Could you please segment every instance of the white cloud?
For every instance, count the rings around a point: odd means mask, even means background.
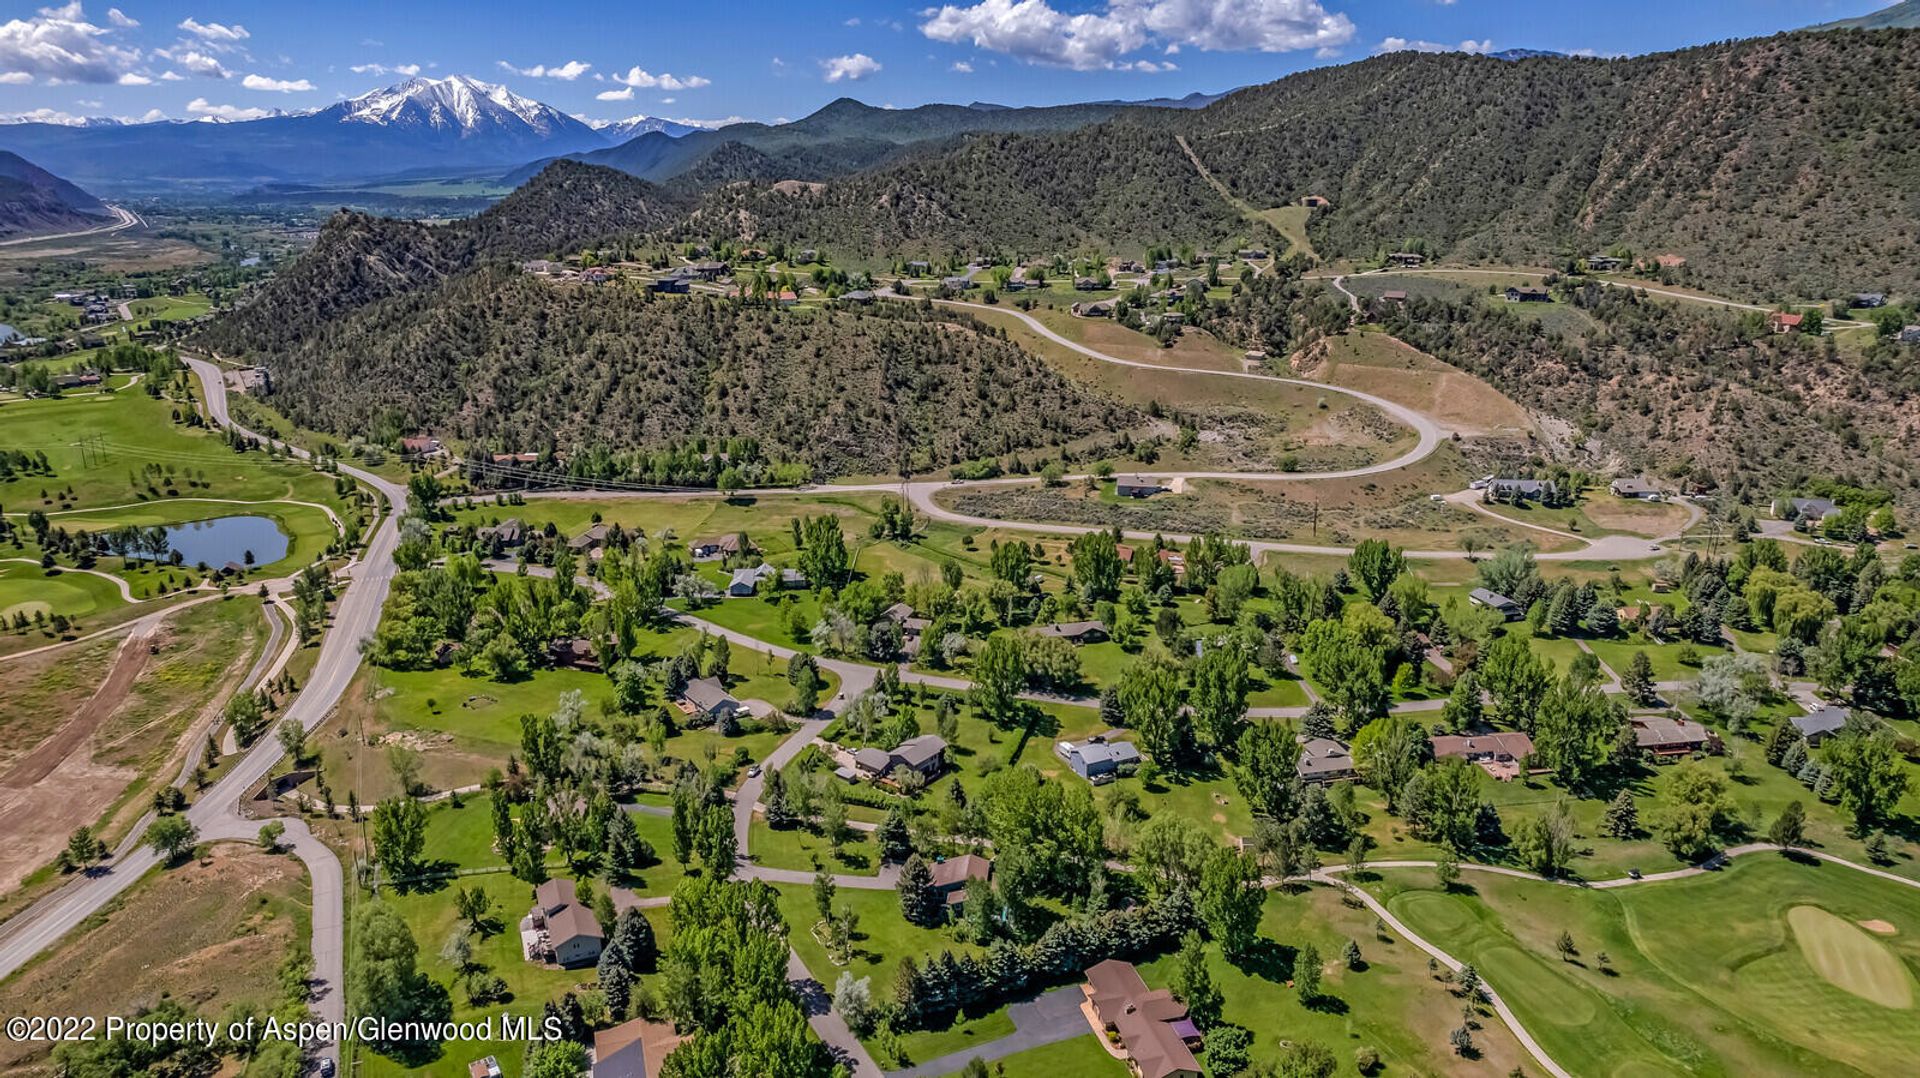
[[[41,8],[33,18],[16,18],[0,24],[0,74],[69,82],[112,83],[140,60],[140,50],[115,44],[109,39],[116,31],[89,22],[78,0],[62,7]]]
[[[388,65],[377,63],[368,63],[349,67],[351,71],[358,74],[371,74],[383,77],[390,74],[397,74],[409,77],[417,76],[422,69],[420,64],[406,64]]]
[[[109,22],[116,27],[124,29],[136,28],[140,25],[138,21],[126,15],[119,8],[110,8],[108,12]]]
[[[1428,53],[1447,53],[1456,52],[1474,55],[1483,55],[1494,51],[1491,39],[1476,41],[1469,39],[1453,45],[1423,40],[1390,36],[1382,40],[1375,50],[1378,54],[1405,51]]]
[[[78,125],[87,118],[50,108],[43,107],[37,109],[0,115],[0,123],[12,124],[19,123],[41,123],[63,125]]]
[[[856,27],[860,25],[861,21],[860,17],[852,17],[845,20],[844,25],[848,27]]]
[[[98,109],[103,106],[103,102],[99,100],[87,99],[83,99],[75,101],[79,106],[89,109]]]
[[[187,111],[193,115],[228,121],[238,121],[258,119],[273,114],[274,110],[209,103],[204,97],[197,97],[186,105]]]
[[[171,82],[184,81],[185,77],[174,71],[169,70],[162,73],[159,77],[160,81],[167,82]]]
[[[602,101],[625,101],[632,100],[635,91],[630,87],[624,87],[617,90],[607,90],[596,94],[596,99]]]
[[[637,66],[633,66],[625,73],[611,76],[614,81],[633,88],[678,91],[703,88],[711,85],[711,80],[702,76],[692,75],[681,78],[668,73],[654,75]]]
[[[6,72],[0,74],[0,84],[7,85],[16,85],[29,84],[34,81],[34,76],[27,72]]]
[[[972,73],[974,69],[970,62],[962,61],[956,61],[951,66],[950,70],[955,73]]]
[[[556,66],[537,65],[527,68],[519,68],[502,59],[497,65],[502,69],[528,78],[550,78],[565,81],[573,81],[591,69],[591,64],[576,60],[571,60]]]
[[[293,92],[308,92],[316,88],[307,79],[287,80],[276,79],[256,74],[248,74],[242,81],[242,86],[249,90],[286,93]]]
[[[116,80],[119,85],[128,86],[142,86],[151,85],[154,79],[143,74],[132,72],[125,72]]]
[[[252,36],[244,27],[238,24],[228,25],[217,23],[201,23],[190,17],[178,24],[178,29],[210,42],[232,43],[248,39]]]
[[[883,67],[880,63],[864,53],[855,53],[822,61],[824,82],[833,83],[844,81],[858,81],[879,72]]]
[[[233,74],[214,56],[190,47],[181,47],[170,50],[156,50],[156,54],[171,60],[183,67],[191,74],[204,77],[225,79]]]
[[[983,0],[970,6],[946,5],[930,12],[919,29],[930,39],[951,43],[967,43],[1035,63],[1081,70],[1166,70],[1165,65],[1148,66],[1122,58],[1153,43],[1170,52],[1187,45],[1205,50],[1278,52],[1328,48],[1350,41],[1356,30],[1347,15],[1327,12],[1319,0],[1108,0],[1105,10],[1071,14],[1054,9],[1046,0]]]

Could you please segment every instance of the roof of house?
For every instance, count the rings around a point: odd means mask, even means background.
[[[1557,490],[1557,484],[1552,480],[1525,478],[1496,478],[1491,481],[1491,486],[1499,490],[1512,490],[1529,493]]]
[[[904,602],[897,602],[890,605],[882,612],[882,616],[888,619],[903,623],[914,616],[915,612],[912,606]]]
[[[1804,316],[1798,313],[1784,312],[1773,312],[1770,316],[1770,322],[1779,326],[1793,327],[1801,325],[1804,320]]]
[[[1434,757],[1467,756],[1485,754],[1504,755],[1519,759],[1529,756],[1535,749],[1528,734],[1516,730],[1473,734],[1436,736],[1430,739]]]
[[[1140,760],[1138,748],[1127,741],[1099,741],[1089,740],[1084,742],[1062,741],[1057,743],[1056,752],[1064,756],[1077,756],[1087,765],[1107,762],[1120,763]]]
[[[603,939],[602,929],[592,911],[577,902],[565,906],[556,912],[548,914],[546,921],[550,940],[556,946],[571,940],[580,938]]]
[[[1077,621],[1049,624],[1038,628],[1038,635],[1055,636],[1071,639],[1080,637],[1092,632],[1106,633],[1107,628],[1103,622],[1096,620]]]
[[[940,757],[947,747],[945,740],[937,735],[925,734],[906,740],[890,751],[866,746],[853,752],[856,763],[866,770],[883,775],[891,772],[895,767],[904,766],[914,770],[921,770]]]
[[[671,1024],[637,1018],[596,1032],[594,1036],[592,1078],[657,1078],[665,1058],[684,1038],[678,1035]]]
[[[1161,1078],[1185,1072],[1200,1074],[1200,1065],[1171,1024],[1187,1017],[1186,1010],[1166,989],[1149,991],[1133,964],[1112,958],[1087,969],[1090,1002],[1103,1022],[1114,1027],[1141,1078]]]
[[[1634,494],[1657,493],[1658,488],[1649,481],[1641,477],[1622,477],[1612,481],[1610,488],[1615,494]]]
[[[499,1078],[503,1073],[496,1058],[490,1055],[477,1060],[470,1061],[468,1065],[468,1071],[470,1078]]]
[[[1120,475],[1115,477],[1116,487],[1125,487],[1159,489],[1163,489],[1164,485],[1160,479],[1138,475]]]
[[[1788,500],[1798,516],[1823,517],[1833,512],[1837,507],[1835,502],[1826,498],[1802,498],[1796,497]]]
[[[755,587],[765,578],[775,573],[774,567],[767,563],[763,563],[757,566],[749,568],[739,568],[732,571],[728,587],[731,588],[745,584],[750,588]]]
[[[1350,749],[1346,744],[1329,738],[1301,737],[1301,753],[1297,765],[1297,772],[1301,778],[1349,772],[1355,768]]]
[[[1470,600],[1485,606],[1497,608],[1513,607],[1517,605],[1512,599],[1483,587],[1475,587],[1469,593]]]
[[[563,878],[545,880],[535,887],[535,903],[544,909],[553,909],[574,903],[578,900],[574,880]]]
[[[1843,707],[1828,705],[1807,714],[1791,717],[1790,721],[1803,736],[1834,733],[1842,729],[1851,718],[1851,712]]]
[[[1710,732],[1699,723],[1683,718],[1673,718],[1662,715],[1656,716],[1635,717],[1631,720],[1634,730],[1636,745],[1641,748],[1652,748],[1675,745],[1704,745],[1710,738]]]
[[[738,702],[732,698],[718,679],[709,677],[689,680],[682,693],[683,698],[702,712],[711,711],[724,706],[739,707]]]
[[[606,542],[611,532],[611,527],[605,523],[593,525],[580,534],[569,541],[569,546],[573,549],[582,549]]]
[[[936,889],[962,885],[975,880],[985,881],[991,877],[993,862],[989,859],[972,854],[964,855],[937,862],[931,866],[931,883]]]

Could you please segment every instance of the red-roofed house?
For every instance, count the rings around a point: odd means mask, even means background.
[[[1804,316],[1798,313],[1784,312],[1774,312],[1769,315],[1767,324],[1771,332],[1778,334],[1798,331],[1804,320]]]
[[[1128,1055],[1134,1072],[1142,1078],[1200,1078],[1202,1072],[1190,1046],[1200,1040],[1199,1031],[1187,1014],[1186,1008],[1165,989],[1149,991],[1133,964],[1111,958],[1088,969],[1084,990],[1097,1019],[1117,1036]]]

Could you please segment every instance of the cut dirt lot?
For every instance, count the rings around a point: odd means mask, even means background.
[[[1295,358],[1294,363],[1301,376],[1378,395],[1433,417],[1444,429],[1469,437],[1526,438],[1535,430],[1526,410],[1482,380],[1438,360],[1384,333],[1360,330],[1329,338]]]
[[[139,805],[123,800],[130,786],[160,777],[170,781],[187,746],[185,733],[214,716],[248,667],[265,633],[257,605],[247,600],[203,604],[174,614],[145,641],[123,651],[115,638],[77,645],[74,653],[92,676],[72,680],[60,698],[66,702],[60,711],[34,711],[36,735],[12,742],[19,753],[0,782],[0,817],[7,820],[8,843],[0,844],[0,894],[18,888],[34,871],[51,862],[75,827],[103,825],[103,816],[122,826],[138,815]],[[18,662],[67,661],[65,649]],[[121,827],[104,826],[107,840],[114,841]]]
[[[103,914],[94,917],[56,949],[0,985],[0,1014],[103,1016],[129,1013],[169,995],[203,1015],[215,1016],[232,1004],[246,1002],[270,1009],[282,996],[277,972],[294,948],[306,949],[310,934],[308,886],[300,861],[235,845],[214,846],[206,860],[151,874]],[[8,1074],[53,1074],[48,1045],[0,1041],[0,1070]]]

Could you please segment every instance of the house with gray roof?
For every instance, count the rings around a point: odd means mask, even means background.
[[[680,700],[681,710],[690,716],[690,721],[697,725],[704,725],[746,712],[745,706],[730,695],[719,679],[709,677],[689,680],[682,691]]]
[[[1137,767],[1141,760],[1140,752],[1131,742],[1106,740],[1098,735],[1083,742],[1061,741],[1056,743],[1055,752],[1077,775],[1097,786],[1114,780],[1123,766]]]
[[[1830,737],[1844,729],[1851,718],[1850,709],[1828,704],[1805,715],[1793,716],[1789,720],[1811,746],[1817,746]]]
[[[947,745],[946,741],[937,735],[927,734],[908,739],[889,751],[867,746],[852,753],[857,771],[872,779],[881,779],[892,775],[897,768],[905,768],[931,778],[938,776],[944,768]]]
[[[1519,619],[1524,613],[1517,602],[1505,596],[1482,587],[1475,587],[1469,593],[1468,599],[1471,604],[1495,610],[1501,613],[1505,619],[1510,621]]]
[[[1301,754],[1295,767],[1301,782],[1324,784],[1355,778],[1357,774],[1350,748],[1345,744],[1335,739],[1297,735],[1301,748]]]

